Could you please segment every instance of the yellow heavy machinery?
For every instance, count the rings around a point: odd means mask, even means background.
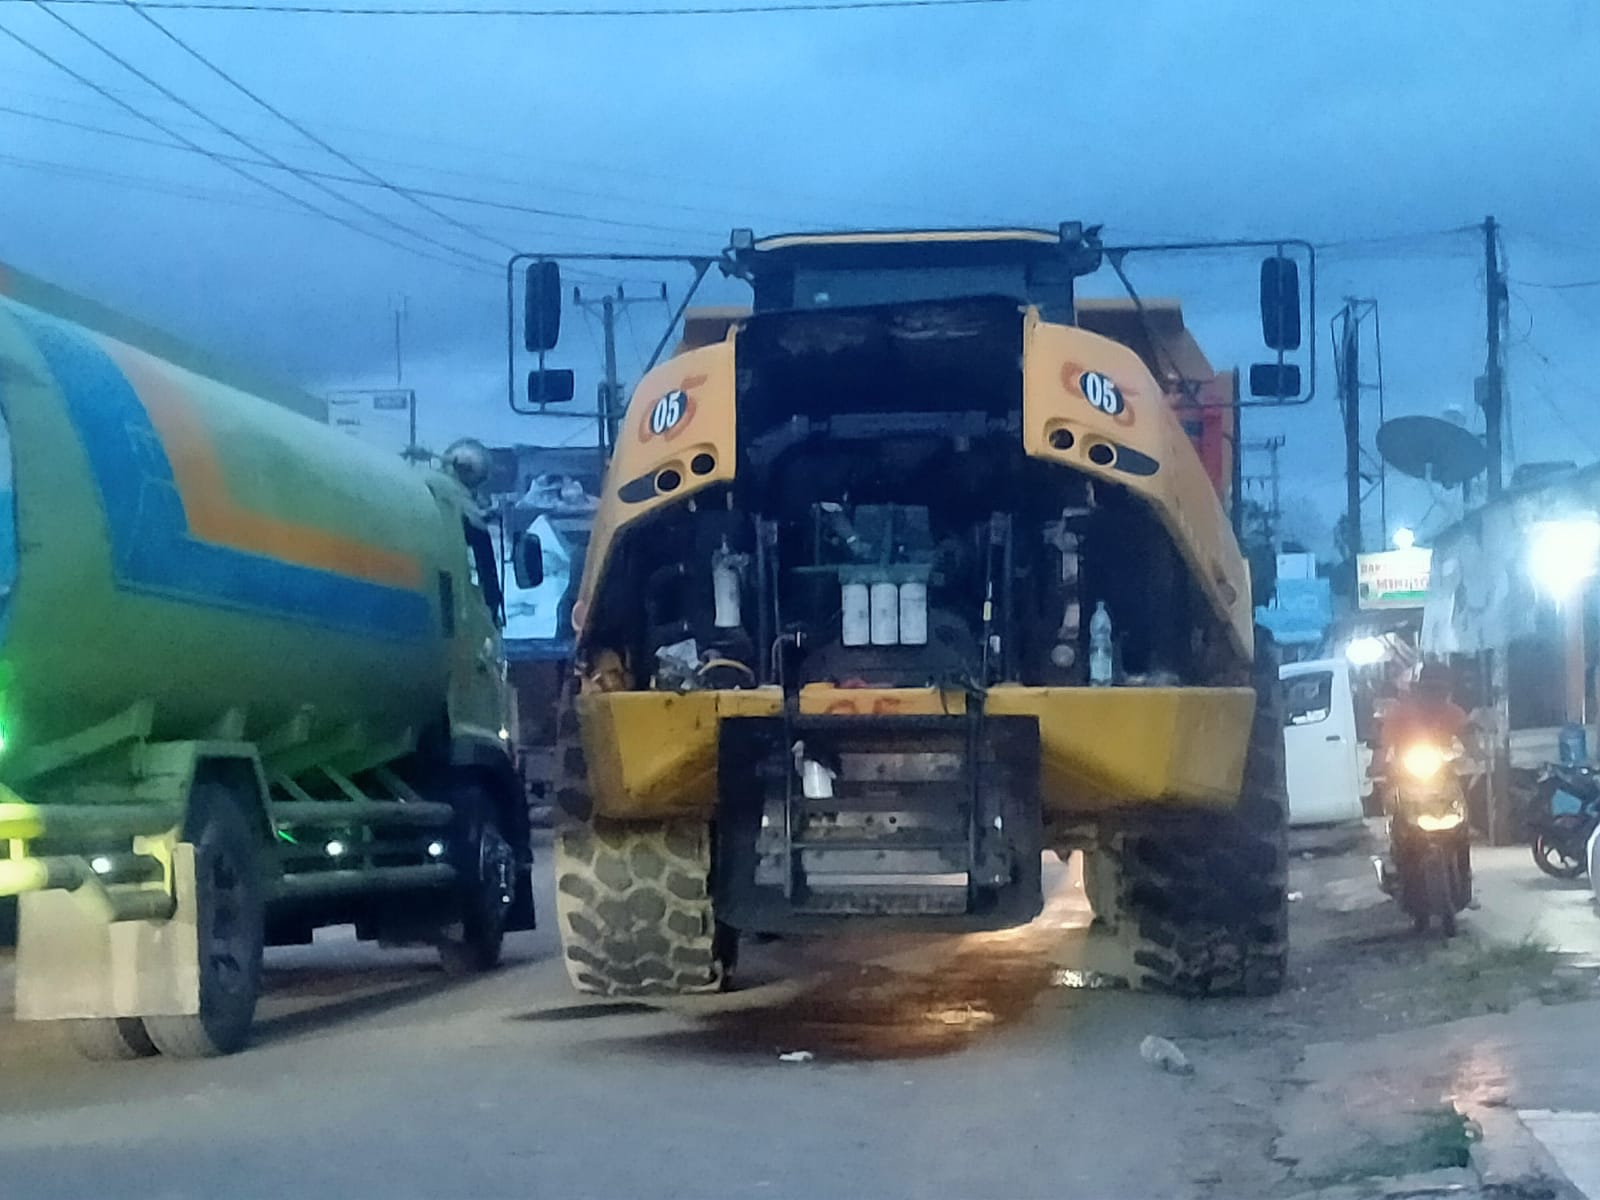
[[[728,978],[740,933],[825,933],[851,926],[961,931],[1019,925],[1041,911],[1041,852],[1086,851],[1089,895],[1102,925],[1133,944],[1134,983],[1190,994],[1272,992],[1285,973],[1284,801],[1275,655],[1253,630],[1251,580],[1208,467],[1178,412],[1196,402],[1190,367],[1205,362],[1167,306],[1078,304],[1073,285],[1110,253],[1075,223],[1053,232],[1020,229],[754,237],[738,230],[719,266],[754,293],[751,308],[688,321],[677,352],[643,376],[620,420],[576,604],[577,665],[562,713],[555,863],[564,958],[577,989],[613,995],[714,990]],[[1279,244],[1261,268],[1263,331],[1279,361],[1252,369],[1252,391],[1281,399],[1298,393],[1299,277]],[[549,350],[559,323],[559,267],[541,256],[527,272],[527,349]],[[540,370],[529,379],[530,399],[570,397],[571,376]],[[538,544],[524,540],[513,553],[523,578],[538,576]]]

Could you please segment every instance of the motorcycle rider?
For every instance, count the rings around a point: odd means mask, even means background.
[[[1440,663],[1428,663],[1423,665],[1414,684],[1390,705],[1381,722],[1381,744],[1391,768],[1405,747],[1420,741],[1428,741],[1446,748],[1467,732],[1470,722],[1468,714],[1451,699],[1452,682],[1450,669]]]
[[[1424,663],[1415,680],[1388,708],[1380,720],[1380,750],[1389,794],[1396,799],[1401,785],[1401,757],[1408,747],[1421,743],[1432,744],[1447,752],[1458,740],[1466,741],[1472,728],[1470,715],[1452,700],[1452,673],[1443,663]],[[1470,864],[1468,846],[1462,842],[1462,877],[1470,879]],[[1385,865],[1385,877],[1393,877],[1393,862]],[[1477,908],[1476,901],[1471,900],[1468,907]]]

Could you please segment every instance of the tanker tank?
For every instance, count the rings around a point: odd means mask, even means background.
[[[20,300],[0,271],[0,845],[0,897],[19,896],[18,1017],[61,1021],[91,1057],[226,1053],[246,1040],[265,945],[308,941],[316,926],[353,922],[363,937],[437,944],[447,965],[464,970],[493,966],[505,929],[532,925],[526,809],[513,761],[499,632],[499,566],[473,490],[480,456],[467,451],[434,470],[382,454],[313,419],[224,375]]]

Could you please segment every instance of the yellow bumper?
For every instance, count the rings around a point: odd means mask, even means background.
[[[1255,698],[1249,688],[1036,688],[997,686],[988,691],[987,713],[1036,717],[1039,721],[1041,793],[1046,810],[1063,814],[1090,813],[1126,806],[1229,807],[1238,797]],[[777,688],[675,694],[646,692],[589,693],[578,698],[578,709],[596,814],[617,819],[639,819],[678,815],[711,816],[717,800],[717,732],[722,719],[780,715],[783,701]],[[921,715],[964,713],[965,694],[927,689],[844,689],[812,684],[801,693],[802,714]]]

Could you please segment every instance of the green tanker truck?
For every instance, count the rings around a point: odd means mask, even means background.
[[[309,942],[316,927],[353,923],[361,937],[399,944],[435,943],[449,971],[485,970],[497,963],[504,931],[533,926],[527,818],[509,744],[497,557],[471,494],[477,455],[446,456],[445,470],[424,469],[381,454],[250,390],[41,308],[0,274],[0,906],[17,896],[17,1018],[62,1022],[82,1051],[95,1058],[228,1054],[246,1042],[259,991],[263,946]]]

